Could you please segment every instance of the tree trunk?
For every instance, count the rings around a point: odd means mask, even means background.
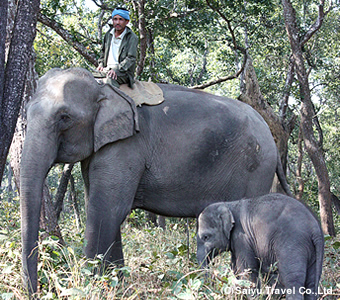
[[[284,171],[286,173],[287,160],[288,144],[288,140],[291,133],[294,127],[295,119],[294,117],[288,125],[283,124],[278,116],[274,112],[273,110],[264,98],[261,92],[255,71],[254,67],[252,63],[252,59],[248,56],[246,65],[244,71],[245,89],[244,93],[239,96],[239,100],[248,104],[252,106],[264,119],[267,123],[270,129],[273,136],[279,152]],[[284,193],[278,179],[275,179],[272,189],[272,192],[279,192]]]
[[[305,67],[302,49],[303,44],[300,39],[300,33],[298,30],[295,11],[290,0],[283,0],[282,2],[286,29],[291,46],[296,72],[300,86],[301,108],[301,122],[304,141],[306,149],[315,169],[318,181],[318,185],[321,223],[324,233],[335,237],[335,231],[331,206],[332,195],[330,191],[330,185],[328,173],[322,149],[315,138],[313,130],[313,118],[315,117],[315,113],[311,98],[307,71]],[[321,19],[317,21],[322,23],[324,13],[320,12],[323,8],[323,3],[319,6],[319,16]],[[306,35],[308,36],[308,31]]]
[[[60,229],[58,222],[57,211],[56,213],[55,207],[52,200],[47,183],[45,182],[43,189],[42,205],[40,219],[40,229],[44,231],[44,232],[41,236],[41,240],[43,240],[49,236],[54,236],[58,237],[59,241],[58,241],[61,245],[65,245]]]
[[[147,34],[145,18],[145,0],[139,0],[138,3],[138,12],[139,20],[138,24],[140,40],[140,57],[137,66],[136,72],[136,76],[140,76],[142,74],[144,67],[146,57],[147,47]]]
[[[56,213],[56,218],[58,219],[60,218],[60,214],[62,210],[64,198],[66,193],[69,181],[74,164],[65,164],[64,168],[63,169],[62,176],[59,183],[57,192],[55,198],[54,205],[54,209]]]
[[[152,224],[157,227],[161,227],[164,231],[166,228],[166,224],[165,217],[163,216],[157,215],[151,212],[147,212],[147,221],[151,224]]]
[[[10,161],[11,167],[13,171],[15,183],[19,192],[20,189],[20,165],[24,139],[25,139],[26,131],[27,120],[26,111],[26,107],[34,92],[36,88],[38,80],[38,76],[34,68],[35,60],[35,55],[32,55],[32,58],[29,63],[29,67],[26,76],[25,86],[25,90],[16,127],[11,146],[10,151]]]
[[[0,9],[0,93],[1,105],[2,103],[2,97],[4,90],[5,76],[5,72],[6,50],[6,43],[7,33],[8,15],[8,0],[4,0],[1,2]]]
[[[13,179],[13,172],[10,166],[10,164],[6,164],[6,168],[8,169],[8,184],[6,190],[7,194],[7,201],[9,202],[13,202],[13,197],[17,196],[15,194],[15,190],[14,190],[12,185]]]
[[[70,179],[70,184],[69,199],[72,204],[72,205],[75,215],[76,220],[76,224],[78,231],[80,230],[81,222],[79,207],[76,195],[74,182],[74,178],[71,174]]]
[[[304,190],[304,180],[302,177],[302,171],[303,151],[303,145],[302,128],[301,130],[302,125],[300,125],[298,140],[298,152],[297,167],[296,176],[298,183],[298,190],[296,196],[296,198],[300,201],[302,201],[302,198]]]
[[[0,14],[1,14],[0,29],[0,33],[1,37],[0,42],[0,63],[1,61],[0,71],[1,75],[0,80],[1,87],[0,88],[0,122],[1,126],[0,135],[0,180],[2,178],[7,157],[15,130],[24,91],[26,76],[31,56],[33,43],[36,33],[37,16],[40,4],[40,0],[22,0],[17,2],[17,7],[13,6],[13,10],[10,11],[9,16],[15,15],[12,33],[8,38],[9,44],[7,59],[4,56],[5,43],[4,34],[7,23],[7,14],[6,10],[9,4],[9,0],[4,0],[1,5]],[[11,25],[10,21],[7,25]]]

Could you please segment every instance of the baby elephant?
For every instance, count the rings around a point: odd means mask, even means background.
[[[287,299],[316,299],[318,294],[318,285],[322,271],[324,248],[324,238],[319,222],[310,210],[302,203],[290,197],[280,194],[270,194],[260,197],[231,202],[223,202],[210,205],[200,214],[198,221],[197,256],[200,263],[205,266],[207,261],[222,251],[231,251],[232,269],[237,275],[247,269],[251,270],[250,278],[257,284],[259,273],[267,274],[272,271],[272,275],[277,278],[279,290],[286,294]],[[277,271],[272,270],[276,262]],[[266,288],[264,292],[268,292],[270,288]]]

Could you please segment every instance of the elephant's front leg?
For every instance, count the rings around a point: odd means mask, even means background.
[[[87,257],[94,258],[98,255],[104,255],[104,262],[114,263],[119,267],[124,265],[124,261],[122,249],[120,226],[126,216],[118,216],[109,211],[113,209],[104,204],[100,205],[101,201],[98,201],[96,207],[92,207],[91,200],[88,205],[86,228],[85,235],[85,253]]]
[[[243,245],[244,246],[239,248],[240,250],[236,252],[237,253],[232,252],[231,259],[231,265],[234,273],[238,278],[243,279],[249,279],[254,283],[259,284],[258,277],[259,273],[258,272],[260,266],[259,264],[259,260],[257,259],[255,254],[250,247]]]
[[[108,262],[112,262],[120,266],[124,265],[120,229],[121,224],[130,212],[141,175],[143,169],[135,164],[135,168],[124,167],[125,163],[121,160],[117,162],[112,159],[108,160],[98,155],[92,159],[89,165],[88,172],[88,186],[89,198],[87,206],[87,216],[85,238],[85,253],[87,257],[93,258],[100,254],[104,256],[104,261]],[[127,164],[133,163],[130,160]]]

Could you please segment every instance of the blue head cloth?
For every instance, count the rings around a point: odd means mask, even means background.
[[[129,11],[124,10],[120,9],[115,9],[112,13],[112,17],[115,17],[113,16],[118,15],[122,17],[126,20],[130,20]]]

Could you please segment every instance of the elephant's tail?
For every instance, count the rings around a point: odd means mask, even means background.
[[[284,173],[282,165],[280,156],[277,150],[277,162],[276,173],[282,187],[285,193],[289,196],[294,198],[293,194],[291,192]]]
[[[318,233],[313,235],[313,243],[315,248],[316,256],[316,265],[315,287],[315,291],[318,292],[318,287],[320,279],[322,272],[323,263],[324,251],[324,239],[322,231],[321,226],[319,226],[319,230],[320,230]]]

